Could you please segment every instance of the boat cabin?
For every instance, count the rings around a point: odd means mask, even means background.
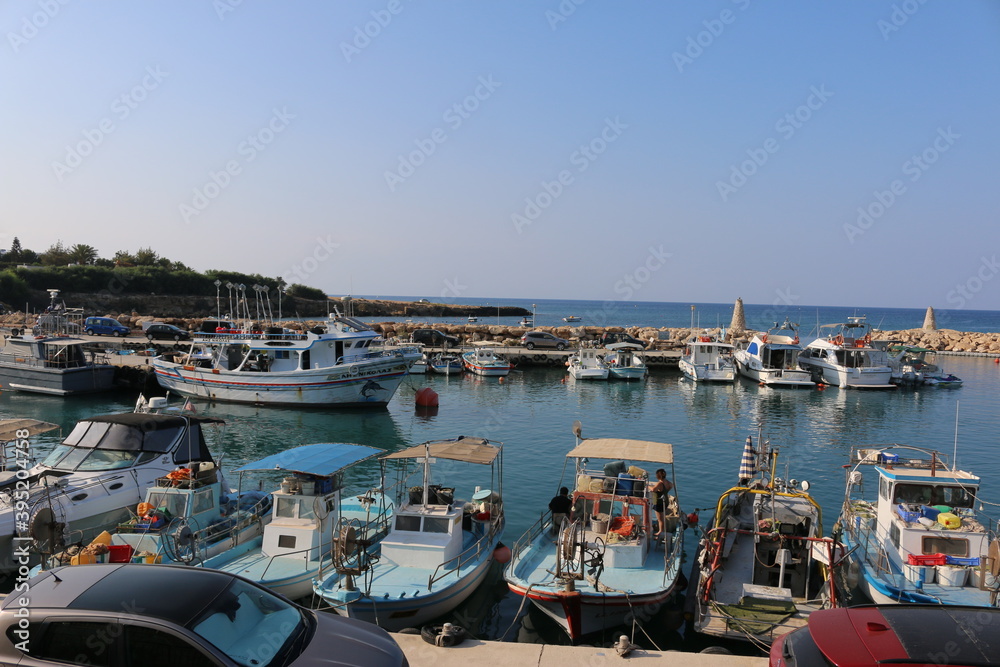
[[[335,521],[325,521],[327,517],[339,507],[340,493],[343,485],[341,476],[321,477],[298,475],[284,479],[279,490],[272,491],[273,505],[272,520],[265,526],[262,548],[263,553],[270,556],[295,556],[304,560],[321,560],[323,545],[330,545]]]
[[[405,563],[409,566],[433,569],[459,555],[463,547],[463,509],[435,502],[431,504],[405,504],[398,508],[393,517],[393,527],[381,543],[381,555],[397,563]]]
[[[37,338],[26,334],[21,337],[8,337],[0,355],[0,360],[8,362],[43,368],[66,369],[86,367],[91,364],[83,348],[86,342],[80,339],[53,337]]]

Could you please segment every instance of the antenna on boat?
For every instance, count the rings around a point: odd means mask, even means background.
[[[960,401],[956,400],[956,414],[955,418],[954,441],[954,445],[952,463],[952,471],[957,470],[957,458],[958,436],[958,425],[959,405]]]

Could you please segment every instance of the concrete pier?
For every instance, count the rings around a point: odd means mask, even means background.
[[[432,646],[418,635],[397,633],[392,635],[402,648],[411,667],[468,667],[473,664],[488,665],[492,667],[512,667],[577,665],[591,667],[597,665],[623,665],[623,660],[613,648],[607,648],[467,640],[458,646],[446,648]],[[668,651],[636,650],[626,660],[638,660],[640,664],[673,665],[679,667],[767,667],[768,658]]]

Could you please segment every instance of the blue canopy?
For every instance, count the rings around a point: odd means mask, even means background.
[[[361,445],[341,443],[322,443],[301,446],[274,454],[258,461],[247,463],[235,472],[274,470],[324,476],[328,476],[367,459],[383,454],[385,450]]]

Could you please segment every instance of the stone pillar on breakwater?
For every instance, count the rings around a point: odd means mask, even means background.
[[[935,314],[933,307],[928,307],[925,316],[924,322],[922,328],[928,331],[933,331],[937,330]]]
[[[727,340],[731,340],[736,337],[743,334],[746,329],[746,322],[742,298],[740,296],[735,302],[733,314],[727,335]]]

